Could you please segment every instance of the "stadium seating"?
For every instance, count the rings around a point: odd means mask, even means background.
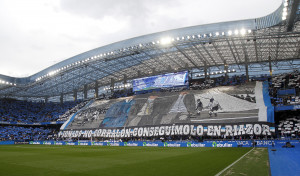
[[[75,106],[78,102],[66,102],[63,104],[55,103],[49,102],[51,103],[34,102],[22,101],[2,99],[1,101],[0,99],[0,121],[11,122],[33,123],[40,122],[48,122],[55,121],[68,110]]]
[[[6,126],[4,127],[0,127],[0,140],[14,140],[18,141],[29,140],[48,140],[54,137],[54,135],[52,134],[56,133],[56,131],[52,129],[48,129],[43,127],[26,127],[10,126]]]
[[[279,121],[278,127],[278,131],[281,136],[283,137],[294,138],[299,137],[300,127],[300,116],[294,116],[294,117]]]
[[[280,106],[295,105],[300,104],[299,96],[300,80],[299,72],[297,70],[291,73],[286,73],[278,75],[273,76],[270,82],[270,90],[269,90],[271,98],[272,104],[276,106]]]

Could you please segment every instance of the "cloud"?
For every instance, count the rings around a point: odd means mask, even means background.
[[[280,4],[282,0],[251,0],[247,1],[235,0],[196,0],[149,0],[145,1],[139,0],[50,0],[0,0],[0,51],[1,55],[0,74],[15,76],[29,76],[58,62],[91,49],[126,39],[138,36],[166,30],[202,24],[251,18],[263,16],[274,11]]]

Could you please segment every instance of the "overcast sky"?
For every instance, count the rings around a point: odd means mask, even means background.
[[[254,18],[264,16],[276,10],[281,4],[282,0],[0,0],[0,74],[18,77],[25,77],[36,73],[54,64],[86,51],[118,41],[142,35],[172,29],[196,25],[235,20]]]

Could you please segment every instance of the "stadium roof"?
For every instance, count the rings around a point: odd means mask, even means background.
[[[126,79],[130,79],[158,74],[168,72],[172,72],[207,66],[242,65],[254,63],[271,62],[299,59],[300,53],[300,34],[299,11],[299,0],[294,0],[290,1],[284,1],[282,5],[274,12],[264,17],[254,19],[226,22],[195,26],[177,29],[146,35],[122,41],[94,49],[70,58],[52,66],[29,77],[25,78],[16,78],[3,75],[0,75],[0,97],[49,97],[72,93],[76,90],[81,91],[86,84],[90,88],[97,86],[109,85],[113,79],[116,82]]]

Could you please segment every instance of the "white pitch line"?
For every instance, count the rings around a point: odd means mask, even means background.
[[[248,117],[241,117],[231,118],[227,118],[213,119],[209,119],[195,120],[190,120],[193,121],[197,122],[206,121],[214,121],[219,120],[217,121],[224,120],[229,120],[242,119],[257,118],[259,117],[256,116],[252,116]]]
[[[255,148],[252,148],[252,149],[238,159],[224,169],[215,175],[215,176],[219,176],[224,172],[235,164],[242,159]]]

